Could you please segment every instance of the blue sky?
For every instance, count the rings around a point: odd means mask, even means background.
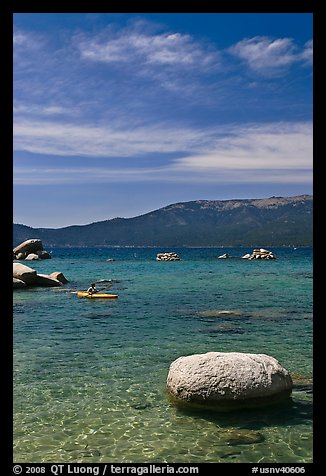
[[[175,202],[205,199],[255,198],[312,193],[312,14],[298,13],[230,13],[102,14],[26,13],[14,16],[14,222],[37,227],[57,227],[94,222],[111,218],[136,216]]]

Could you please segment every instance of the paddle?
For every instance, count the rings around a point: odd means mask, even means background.
[[[95,283],[109,283],[108,285],[103,287],[99,289],[98,288],[98,292],[102,292],[112,287],[112,280],[110,279],[103,279],[95,281]]]
[[[108,285],[101,288],[96,291],[101,292],[102,292],[112,287],[112,280],[110,279],[103,279],[95,281],[95,283],[109,283]]]
[[[110,282],[111,284],[112,280],[113,279],[103,279],[99,280],[93,282],[98,283]]]
[[[112,283],[111,285],[106,286],[102,288],[98,289],[98,292],[102,292],[112,287]]]

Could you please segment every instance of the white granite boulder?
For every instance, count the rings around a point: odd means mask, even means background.
[[[14,254],[17,255],[17,253],[26,253],[26,255],[30,253],[35,253],[38,251],[42,251],[43,249],[43,245],[41,240],[39,239],[29,239],[20,244],[13,249]]]
[[[13,278],[19,279],[27,284],[31,284],[35,282],[37,274],[36,270],[33,269],[27,266],[20,263],[13,263]]]
[[[69,282],[66,278],[62,272],[54,272],[50,274],[49,277],[58,281],[62,283],[63,284],[65,284]]]
[[[61,286],[68,282],[63,273],[59,272],[55,272],[50,275],[38,274],[37,271],[27,266],[20,263],[13,263],[13,279],[14,277],[13,288],[16,289],[23,286],[16,282],[15,283],[15,279],[20,281],[29,286],[41,286],[48,287]]]
[[[252,253],[250,255],[249,253],[243,256],[242,257],[242,258],[251,260],[256,259],[261,259],[265,260],[276,259],[275,255],[270,251],[262,248],[258,249],[254,249]]]
[[[47,259],[51,258],[51,254],[47,251],[43,249],[43,242],[39,239],[31,239],[25,241],[13,249],[13,260],[30,260]]]
[[[167,252],[163,253],[158,253],[156,257],[156,260],[159,261],[179,261],[181,258],[176,254],[178,253],[170,252]]]
[[[219,411],[267,405],[288,397],[292,390],[292,380],[288,371],[282,367],[276,359],[270,356],[263,354],[240,353],[234,352],[227,353],[221,352],[209,352],[207,353],[180,357],[171,364],[167,379],[167,388],[168,394],[173,402],[178,405]]]
[[[25,260],[38,260],[40,259],[38,255],[35,253],[30,253],[26,256]]]

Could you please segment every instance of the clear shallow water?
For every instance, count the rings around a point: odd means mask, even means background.
[[[178,410],[169,403],[165,393],[165,383],[170,363],[180,356],[211,351],[228,351],[264,353],[274,356],[291,372],[296,382],[306,384],[312,382],[312,249],[272,249],[278,258],[274,261],[216,260],[217,256],[226,252],[233,256],[242,256],[248,249],[54,249],[51,260],[29,263],[42,274],[61,270],[70,282],[61,288],[38,288],[14,291],[14,461],[19,462],[251,462],[312,462],[312,392],[295,387],[291,402],[264,410],[250,410],[224,414],[192,413]],[[76,297],[75,291],[87,288],[91,282],[100,279],[116,279],[110,291],[119,294],[118,300],[88,300]],[[155,262],[155,255],[162,251],[176,251],[183,259],[178,262]],[[219,314],[222,310],[237,311],[232,314]]]

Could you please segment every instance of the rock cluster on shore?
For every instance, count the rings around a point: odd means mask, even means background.
[[[159,261],[170,261],[181,260],[181,259],[176,253],[172,252],[168,252],[164,253],[158,253],[156,257],[156,260]]]
[[[21,263],[13,262],[13,289],[17,289],[24,288],[28,286],[47,286],[45,287],[61,286],[68,282],[62,272],[54,272],[49,275],[37,273],[37,271]],[[25,241],[13,249],[13,257],[14,261],[19,260],[39,260],[51,258],[51,255],[43,249],[42,241],[38,239],[32,239]]]
[[[68,282],[63,273],[59,272],[54,272],[49,275],[41,274],[37,273],[37,271],[27,266],[20,263],[13,263],[13,289],[24,288],[28,286],[41,286],[50,287],[61,286]]]
[[[40,239],[29,239],[20,244],[13,249],[13,260],[33,260],[50,259],[51,257],[50,253],[44,250],[42,242]]]
[[[209,352],[205,354],[192,355],[178,358],[171,364],[167,378],[167,392],[172,401],[179,406],[189,407],[220,411],[262,406],[277,402],[290,396],[293,385],[289,372],[281,366],[279,362],[273,357],[263,354],[240,353],[234,352]]]
[[[272,252],[262,248],[258,249],[254,249],[252,253],[250,254],[248,253],[241,257],[244,259],[250,259],[248,260],[257,259],[265,259],[267,260],[272,259],[276,259]]]

